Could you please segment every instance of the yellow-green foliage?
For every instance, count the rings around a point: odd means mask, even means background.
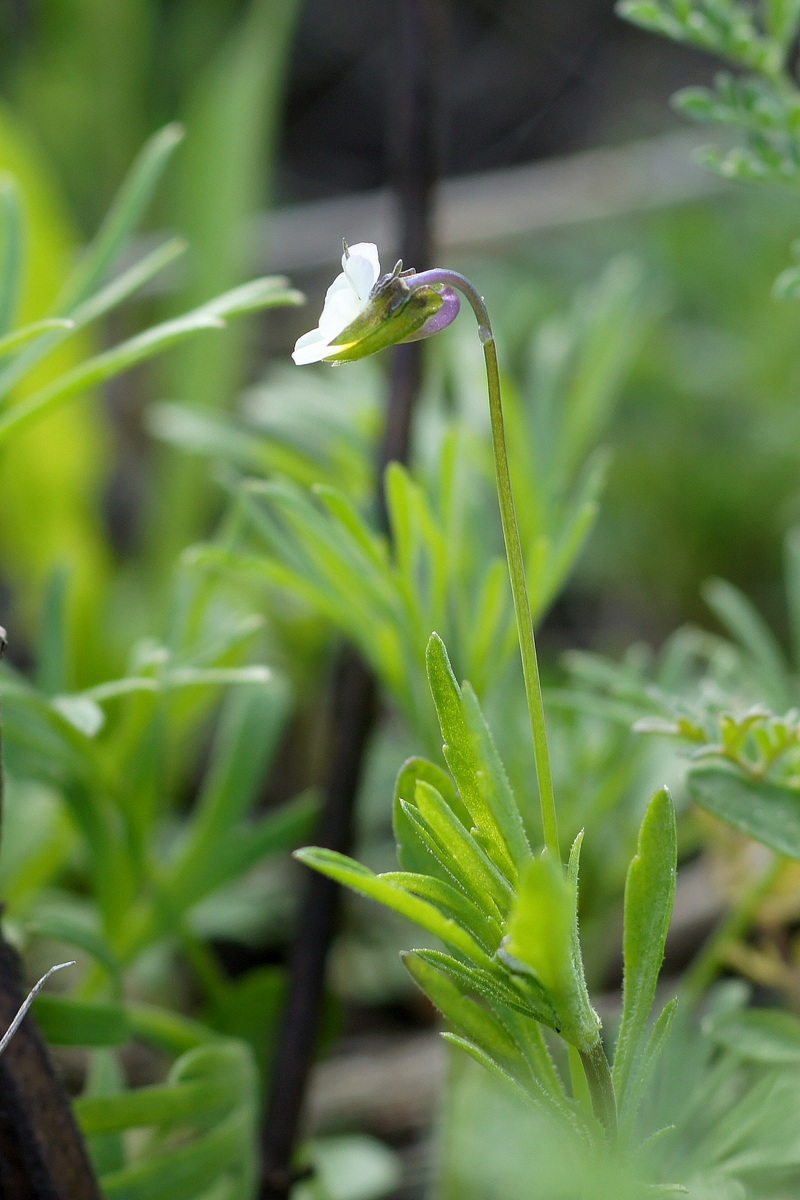
[[[72,580],[68,610],[72,626],[69,645],[77,634],[86,650],[81,657],[82,674],[91,673],[90,626],[106,577],[107,556],[98,503],[107,463],[107,440],[102,417],[89,396],[61,409],[18,435],[0,457],[0,573],[13,584],[19,608],[14,615],[29,627],[46,580],[55,567],[67,566]],[[33,147],[5,109],[0,109],[0,170],[14,176],[21,197],[25,234],[23,283],[18,324],[48,316],[78,249],[74,232],[55,185]],[[13,396],[15,403],[76,365],[92,351],[91,337],[83,332],[58,347],[28,374]]]

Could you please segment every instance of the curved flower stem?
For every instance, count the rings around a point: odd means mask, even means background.
[[[437,268],[414,276],[412,287],[446,285],[459,290],[468,301],[476,317],[485,359],[493,445],[500,512],[519,639],[526,694],[530,718],[545,846],[561,861],[559,837],[538,661],[521,543],[515,510],[505,434],[501,390],[496,345],[487,308],[483,299],[468,279],[458,273]]]

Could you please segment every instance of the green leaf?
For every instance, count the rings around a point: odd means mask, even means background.
[[[469,930],[491,955],[500,944],[502,935],[499,924],[475,902],[452,884],[429,875],[406,872],[392,872],[383,874],[382,878],[396,884],[409,892],[433,903],[464,928]]]
[[[443,1039],[450,1044],[464,1051],[474,1059],[527,1103],[532,1103],[530,1095],[508,1072],[480,1047],[468,1038],[447,1032],[442,1034]]]
[[[277,855],[286,854],[309,837],[319,813],[319,800],[310,793],[304,793],[260,819],[229,830],[214,843],[203,838],[202,843],[193,843],[197,848],[180,861],[165,886],[171,904],[179,911],[188,909],[212,892],[241,877],[258,863]],[[171,918],[164,914],[168,924]]]
[[[177,1084],[147,1086],[110,1095],[82,1096],[75,1101],[75,1112],[82,1130],[87,1136],[140,1128],[174,1125],[225,1113],[241,1098],[241,1082],[232,1075],[216,1079],[207,1079]]]
[[[448,884],[452,882],[449,872],[443,866],[440,859],[429,847],[427,840],[422,837],[418,824],[409,816],[402,801],[413,804],[417,782],[424,781],[433,786],[446,801],[451,810],[463,824],[468,823],[470,819],[449,774],[440,767],[422,758],[411,758],[402,765],[396,781],[393,805],[393,827],[398,849],[398,857],[400,864],[406,871],[436,876]]]
[[[457,1032],[465,1036],[478,1046],[514,1078],[524,1061],[514,1041],[499,1021],[473,1000],[464,996],[456,985],[432,965],[412,952],[402,955],[403,963],[417,984]]]
[[[573,957],[577,906],[577,891],[574,883],[548,851],[544,850],[538,858],[533,859],[521,873],[516,902],[507,926],[507,935],[500,953],[513,971],[532,974],[547,994],[557,1017],[557,1032],[580,1049],[590,1049],[599,1037],[600,1023],[589,1002],[582,970]]]
[[[623,1123],[632,1124],[638,1116],[640,1105],[648,1084],[669,1037],[679,1004],[677,998],[673,998],[664,1007],[656,1020],[632,1070],[624,1098],[621,1099],[620,1110]]]
[[[82,1002],[59,996],[39,995],[34,1002],[33,1009],[44,1036],[54,1045],[96,1047],[119,1045],[129,1042],[133,1034],[125,1008],[120,1005]]]
[[[788,49],[796,37],[800,26],[800,0],[765,0],[765,22],[768,33]]]
[[[480,895],[493,903],[499,914],[505,914],[509,909],[513,894],[508,882],[466,829],[450,810],[435,788],[423,781],[418,781],[415,793],[415,805],[421,819],[432,835],[441,852],[442,859],[468,895]]]
[[[674,809],[669,792],[664,788],[657,792],[649,804],[640,828],[636,855],[630,864],[625,887],[623,947],[624,966],[623,1007],[613,1069],[615,1089],[619,1098],[624,1096],[653,1004],[675,897],[677,861],[677,840]]]
[[[491,970],[467,964],[441,951],[429,950],[415,950],[415,955],[452,979],[461,990],[477,996],[494,1005],[511,1010],[555,1028],[557,1019],[548,997],[536,980],[511,976],[495,960]]]
[[[24,326],[9,333],[0,338],[0,357],[4,357],[46,334],[58,331],[69,332],[76,328],[75,322],[66,319],[56,318],[46,318]]]
[[[13,324],[19,303],[23,276],[24,242],[21,210],[18,190],[14,180],[10,175],[3,175],[0,179],[0,335],[5,335]]]
[[[793,702],[788,677],[788,666],[780,645],[763,619],[747,598],[735,587],[721,579],[713,579],[706,584],[703,590],[704,598],[712,610],[740,645],[751,657],[762,684],[768,694],[766,698],[775,709],[784,710]]]
[[[479,758],[466,716],[462,695],[451,667],[443,641],[435,632],[429,640],[426,653],[428,677],[444,741],[443,752],[464,803],[477,829],[482,836],[484,848],[500,871],[513,881],[516,874],[514,862],[500,824],[502,808],[498,804],[498,812],[493,811],[491,794],[487,795],[482,763]]]
[[[295,857],[306,865],[326,875],[337,882],[381,903],[420,926],[477,964],[491,970],[491,960],[470,933],[445,916],[431,903],[407,892],[395,884],[387,881],[360,864],[336,852],[319,848],[306,848],[295,852]]]
[[[694,768],[687,777],[687,786],[692,800],[708,812],[770,848],[795,860],[800,860],[800,792],[771,782],[748,779],[732,770],[722,767]]]
[[[713,1015],[703,1023],[703,1030],[719,1045],[723,1046],[737,1057],[753,1062],[794,1066],[800,1065],[800,1020],[793,1014],[787,1012],[757,1009],[725,1011]]]
[[[169,160],[183,137],[183,130],[178,124],[169,124],[154,134],[141,150],[95,238],[67,284],[58,305],[60,311],[67,312],[84,300],[98,287],[125,248],[142,219]]]
[[[0,416],[0,444],[10,435],[74,396],[116,375],[182,341],[204,331],[223,328],[227,318],[262,309],[302,302],[299,293],[286,288],[283,279],[267,276],[237,288],[182,316],[153,327],[82,363],[40,390],[27,397]]]
[[[379,1200],[395,1192],[400,1184],[402,1173],[397,1155],[378,1139],[361,1135],[347,1135],[334,1137],[316,1138],[311,1142],[308,1152],[314,1167],[314,1178],[308,1183],[299,1183],[292,1191],[292,1200],[339,1200]]]

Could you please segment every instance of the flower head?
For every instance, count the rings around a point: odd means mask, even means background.
[[[418,340],[439,331],[454,320],[460,307],[458,295],[450,287],[422,282],[415,284],[417,277],[413,270],[404,270],[400,261],[389,274],[382,275],[376,246],[371,243],[360,243],[349,248],[345,242],[342,263],[343,270],[328,289],[318,327],[298,339],[292,356],[296,364],[301,365],[321,361],[353,361],[400,342]]]

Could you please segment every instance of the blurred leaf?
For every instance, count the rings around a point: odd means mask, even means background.
[[[398,1157],[379,1140],[360,1135],[350,1135],[337,1137],[315,1138],[308,1150],[315,1172],[315,1179],[324,1190],[325,1200],[377,1200],[392,1193],[400,1183],[401,1172]],[[319,1194],[316,1183],[299,1183],[294,1190],[297,1200],[318,1200]]]
[[[661,789],[651,800],[641,825],[636,853],[629,868],[625,891],[623,950],[624,960],[623,1007],[613,1066],[614,1085],[619,1101],[624,1098],[653,1004],[675,897],[677,862],[677,840],[674,809],[668,789]]]
[[[774,850],[791,858],[800,860],[800,792],[766,781],[748,779],[732,770],[719,767],[693,768],[687,777],[687,785],[691,799],[702,808],[744,833]]]
[[[41,995],[34,1001],[33,1010],[42,1031],[47,1040],[56,1045],[75,1046],[110,1046],[124,1044],[130,1040],[132,1033],[124,1007],[120,1005],[89,1003],[51,995]]]
[[[21,207],[17,187],[11,175],[0,178],[0,335],[5,336],[13,324],[19,303],[22,284],[24,251]]]
[[[704,1022],[704,1029],[716,1044],[723,1046],[736,1057],[755,1062],[778,1064],[789,1066],[800,1064],[800,1020],[792,1013],[761,1009],[748,1009],[743,1011],[724,1011],[714,1014]]]
[[[249,220],[271,192],[273,167],[291,41],[300,7],[299,0],[250,0],[237,24],[218,51],[215,63],[197,75],[186,104],[186,123],[190,133],[173,197],[174,224],[185,233],[192,247],[189,281],[179,302],[194,304],[239,282],[246,274]],[[202,409],[226,409],[245,379],[246,345],[242,329],[224,341],[197,349],[186,347],[167,364],[163,389],[168,395]],[[152,551],[164,566],[180,548],[200,534],[208,487],[201,465],[166,454],[162,456],[157,493],[161,499],[151,515],[156,523]]]
[[[150,138],[138,155],[99,230],[75,271],[70,277],[57,303],[61,311],[68,312],[87,299],[105,281],[110,270],[127,247],[133,234],[137,231],[172,155],[183,138],[183,130],[179,124],[170,124],[160,130]]]
[[[246,313],[301,302],[298,293],[286,288],[280,277],[264,277],[235,289],[178,318],[153,327],[86,361],[0,416],[0,443],[19,430],[74,396],[203,331],[223,328],[226,319]]]

